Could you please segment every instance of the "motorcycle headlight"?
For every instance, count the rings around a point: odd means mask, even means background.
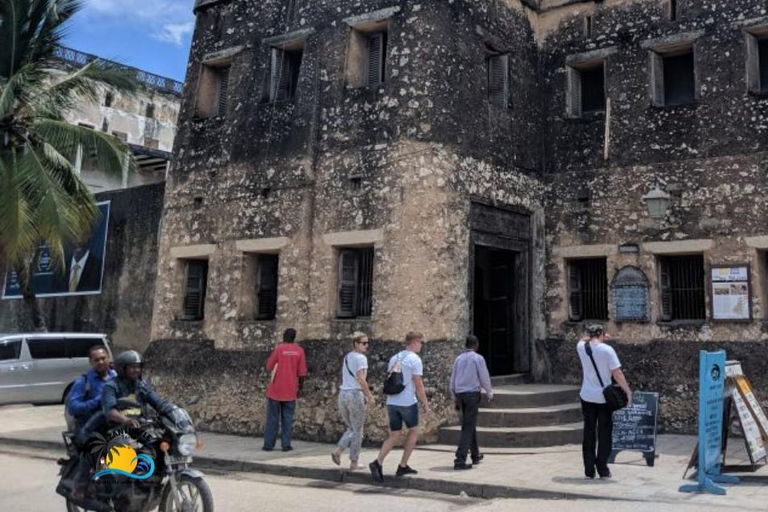
[[[187,456],[191,454],[195,451],[197,442],[197,438],[196,434],[185,434],[180,437],[178,443],[178,450],[181,455]]]

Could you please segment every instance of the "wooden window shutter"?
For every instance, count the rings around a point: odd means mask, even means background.
[[[271,102],[278,101],[279,89],[282,72],[282,64],[285,57],[283,51],[276,48],[272,48],[271,63],[270,93],[269,97]]]
[[[659,281],[660,303],[659,319],[662,321],[668,321],[672,320],[673,314],[671,276],[671,274],[668,261],[659,258]]]
[[[277,255],[265,254],[259,256],[258,283],[258,287],[257,298],[258,302],[257,309],[257,319],[262,320],[270,320],[275,318],[277,307],[278,275],[278,266],[279,258]]]
[[[657,106],[664,106],[665,104],[664,66],[664,59],[661,55],[651,50],[649,63],[650,67],[650,92],[652,105]]]
[[[757,38],[753,35],[748,33],[746,34],[747,60],[746,64],[747,70],[747,82],[749,92],[757,93],[761,91],[760,68],[760,63],[759,46]]]
[[[358,258],[358,251],[354,250],[341,250],[339,256],[338,289],[338,298],[337,317],[342,318],[352,318],[357,316],[358,282],[359,273],[358,268],[359,263]]]
[[[207,262],[201,261],[190,260],[187,264],[186,286],[185,290],[183,308],[183,318],[189,320],[199,320],[203,318],[207,276]]]
[[[492,56],[488,60],[488,92],[489,102],[494,105],[504,108],[508,107],[509,87],[509,56],[505,54]]]
[[[227,112],[228,102],[229,78],[231,68],[229,66],[219,69],[217,112],[217,116],[225,116]]]
[[[569,66],[567,69],[567,94],[566,98],[567,108],[567,113],[569,117],[577,118],[582,116],[582,87],[581,72],[577,69]]]
[[[385,33],[382,32],[371,35],[367,40],[367,54],[368,58],[365,84],[369,86],[381,84],[384,78],[384,63],[386,50],[385,43]]]
[[[583,302],[581,286],[581,269],[577,262],[570,262],[568,266],[569,298],[569,318],[572,320],[582,320],[583,312]]]

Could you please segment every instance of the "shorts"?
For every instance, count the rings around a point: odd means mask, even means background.
[[[417,403],[410,406],[387,405],[387,408],[389,420],[389,429],[394,432],[402,430],[403,422],[408,429],[418,427],[419,419],[419,411]]]

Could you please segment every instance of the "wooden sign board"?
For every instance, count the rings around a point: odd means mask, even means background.
[[[738,386],[732,385],[728,391],[732,399],[740,421],[745,438],[745,442],[750,458],[753,463],[765,458],[767,455],[765,443],[760,429],[746,401],[740,392]]]
[[[617,452],[624,451],[638,451],[643,452],[648,467],[654,465],[656,441],[657,437],[658,409],[659,394],[655,392],[641,392],[635,391],[633,395],[632,405],[619,410],[613,413],[613,450],[609,462],[614,463]]]

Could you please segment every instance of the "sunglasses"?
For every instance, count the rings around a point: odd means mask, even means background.
[[[370,342],[366,342],[368,341],[364,342],[358,342],[358,344],[368,346]]]

